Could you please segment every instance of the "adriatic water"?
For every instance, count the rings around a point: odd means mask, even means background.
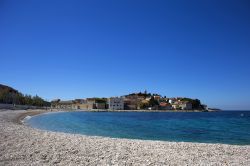
[[[38,115],[31,118],[26,121],[27,124],[39,129],[61,132],[87,135],[94,136],[102,136],[116,138],[123,138],[149,140],[158,140],[184,142],[216,143],[243,145],[250,145],[250,111],[222,111],[220,112],[66,112],[50,113]]]

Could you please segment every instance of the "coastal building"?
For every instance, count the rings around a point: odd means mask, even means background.
[[[66,101],[59,101],[59,102],[55,104],[55,108],[60,109],[76,109],[74,105],[74,101],[73,100],[70,100]]]
[[[160,102],[159,106],[160,110],[172,110],[172,105],[166,102]]]
[[[172,107],[175,111],[178,107],[178,105],[174,104],[172,104]]]
[[[52,108],[56,108],[58,104],[60,101],[60,99],[53,99],[55,100],[51,100],[51,106]]]
[[[177,102],[179,100],[176,98],[169,98],[168,102],[171,104],[173,104]]]
[[[95,103],[94,108],[97,109],[106,109],[106,103]]]
[[[86,100],[84,99],[75,99],[75,101],[74,99],[75,103],[80,103],[81,104],[86,102]]]
[[[93,104],[83,103],[78,103],[74,104],[76,109],[80,109],[84,110],[88,109],[86,110],[90,109],[94,109],[94,105]]]
[[[179,105],[179,107],[183,110],[192,110],[192,103],[187,101],[183,101],[185,102],[181,102]]]
[[[106,109],[106,101],[102,99],[94,98],[87,98],[86,100],[84,99],[78,99],[66,101],[62,101],[59,99],[53,100],[51,103],[52,108],[63,109],[80,109],[84,110],[99,109]]]
[[[153,96],[155,100],[159,101],[161,98],[161,96],[159,95],[155,95]]]
[[[153,95],[139,92],[141,93],[134,93],[120,97],[112,97],[108,99],[106,98],[95,98],[79,99],[64,101],[60,101],[62,100],[58,99],[51,101],[51,107],[53,108],[64,109],[80,109],[84,110],[101,109],[122,110],[144,110],[148,109],[153,110],[193,110],[191,109],[200,110],[207,110],[207,106],[205,105],[201,105],[199,99],[183,98],[184,97],[169,98],[165,96],[163,97],[157,94],[153,94]]]
[[[129,96],[125,96],[124,99],[124,109],[129,110],[135,110],[139,109],[138,106],[139,108],[139,103],[143,101],[144,99],[144,97],[142,96],[135,95],[131,95]]]
[[[124,110],[124,99],[121,97],[112,97],[108,99],[108,101],[109,109],[114,110]]]
[[[159,110],[159,106],[157,105],[154,106],[146,108],[149,110]]]
[[[175,101],[175,102],[171,104],[172,108],[176,110],[180,110],[181,109],[180,104],[178,101]]]
[[[89,109],[87,110],[96,109],[106,109],[106,101],[102,99],[96,98],[87,98],[84,103],[80,104],[80,108],[83,109]]]
[[[170,99],[168,100],[171,105],[173,102],[173,101],[174,100]]]

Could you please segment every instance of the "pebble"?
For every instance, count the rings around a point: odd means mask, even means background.
[[[246,165],[250,166],[250,145],[244,146],[218,144],[214,144],[175,142],[140,140],[119,139],[111,138],[87,136],[82,135],[51,132],[38,130],[27,126],[18,124],[13,122],[13,118],[25,111],[0,111],[0,165],[84,165]]]

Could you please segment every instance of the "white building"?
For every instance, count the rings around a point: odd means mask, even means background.
[[[124,110],[124,102],[123,98],[119,97],[113,97],[108,99],[109,109],[116,110]]]

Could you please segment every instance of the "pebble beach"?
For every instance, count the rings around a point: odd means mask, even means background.
[[[0,165],[246,165],[250,165],[250,145],[238,146],[239,145],[216,144],[177,142],[139,140],[121,139],[70,134],[38,130],[22,124],[20,121],[28,115],[32,116],[39,113],[43,113],[45,111],[4,110],[6,111],[0,111]]]

